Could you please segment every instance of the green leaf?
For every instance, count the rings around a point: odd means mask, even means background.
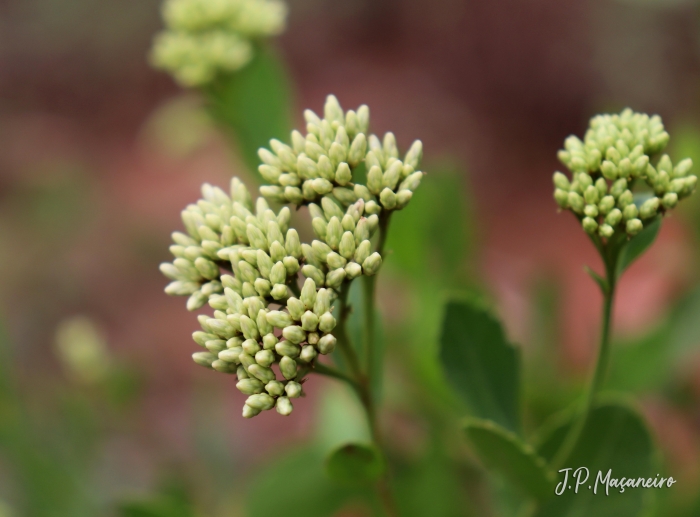
[[[221,78],[205,91],[209,106],[209,110],[215,120],[224,126],[233,137],[244,161],[251,171],[256,171],[260,162],[257,153],[259,147],[269,146],[269,140],[273,138],[287,140],[291,127],[291,86],[286,71],[278,57],[269,48],[259,47],[254,58],[246,67],[239,71]]]
[[[657,217],[654,221],[646,225],[642,231],[626,243],[621,249],[617,264],[616,276],[619,278],[624,271],[640,256],[653,244],[658,234],[661,224],[662,217]]]
[[[609,286],[607,280],[601,276],[588,266],[584,266],[585,270],[589,275],[599,286],[604,293],[608,291]]]
[[[604,478],[610,469],[612,478],[647,478],[655,474],[653,460],[654,450],[650,434],[641,416],[627,405],[610,402],[598,406],[593,410],[578,442],[565,467],[575,469],[583,466],[589,470],[589,479],[579,487],[579,492],[575,493],[576,482],[569,475],[569,485],[573,488],[565,490],[563,494],[547,501],[536,513],[534,517],[577,517],[584,516],[607,517],[638,517],[645,511],[645,499],[651,495],[651,491],[643,488],[627,489],[621,494],[618,489],[611,488],[608,496],[605,495],[605,486],[598,483],[597,494],[593,494],[599,470]],[[572,423],[569,419],[554,428],[539,448],[540,454],[547,459],[554,458]],[[565,479],[561,471],[558,476],[559,484]]]
[[[316,447],[311,446],[291,451],[277,457],[275,461],[267,465],[254,480],[248,491],[246,515],[250,517],[267,517],[281,515],[302,515],[306,517],[327,517],[335,514],[352,501],[367,499],[369,495],[369,490],[359,487],[339,485],[331,480],[325,471],[323,463],[323,452]]]
[[[383,473],[385,469],[385,461],[380,451],[374,446],[370,444],[348,443],[338,448],[328,457],[326,465],[329,476],[333,479],[340,482],[354,484],[370,483],[376,481]]]
[[[449,381],[468,405],[476,417],[494,421],[509,431],[518,433],[520,429],[519,394],[520,370],[520,355],[518,350],[507,341],[500,323],[487,311],[467,301],[450,301],[446,307],[442,330],[440,355],[443,367]]]
[[[554,474],[549,471],[545,460],[538,455],[531,446],[525,443],[518,437],[490,420],[474,419],[467,419],[464,428],[467,436],[484,464],[489,468],[501,474],[510,482],[526,494],[540,500],[545,500],[553,494],[554,488]]]

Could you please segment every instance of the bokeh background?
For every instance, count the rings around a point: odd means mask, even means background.
[[[255,180],[205,113],[196,94],[181,91],[167,75],[150,69],[146,58],[153,35],[161,26],[158,0],[4,0],[0,8],[0,516],[129,516],[156,517],[273,515],[279,484],[298,486],[285,502],[292,510],[316,500],[304,515],[371,516],[359,490],[329,485],[307,441],[325,439],[353,409],[353,401],[332,381],[314,378],[307,397],[285,421],[272,412],[246,422],[239,416],[243,399],[231,378],[193,366],[191,333],[197,326],[180,299],[165,297],[158,263],[168,260],[169,233],[180,227],[179,210],[198,197],[201,182],[225,185],[234,173],[254,187]],[[409,209],[397,216],[379,289],[387,353],[384,418],[403,515],[510,515],[506,504],[488,502],[492,485],[459,437],[454,402],[447,393],[436,357],[441,305],[448,291],[465,288],[491,301],[525,354],[527,419],[531,430],[575,398],[594,359],[601,299],[582,265],[600,266],[594,250],[572,216],[557,213],[550,192],[557,151],[568,134],[582,134],[592,114],[626,107],[662,115],[670,133],[672,158],[692,157],[700,165],[700,3],[692,0],[498,0],[290,0],[289,30],[274,43],[294,84],[297,123],[304,107],[320,110],[327,93],[335,93],[345,108],[369,104],[375,133],[393,130],[404,149],[417,137],[424,141],[427,176]],[[660,467],[679,481],[649,509],[654,516],[700,516],[700,196],[694,196],[665,221],[657,243],[622,279],[615,318],[615,364],[607,387],[633,394],[649,421],[661,452]],[[307,498],[309,485],[322,495]],[[290,464],[304,473],[290,476]]]

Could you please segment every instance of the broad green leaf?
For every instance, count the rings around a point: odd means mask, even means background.
[[[623,272],[640,256],[653,244],[658,234],[661,225],[662,217],[657,217],[654,221],[646,225],[642,231],[626,243],[621,250],[618,258],[617,269],[617,277],[620,277]]]
[[[308,447],[297,449],[279,456],[256,476],[247,493],[247,510],[245,514],[249,517],[264,517],[288,515],[298,515],[306,517],[326,517],[334,515],[346,506],[361,504],[370,497],[367,489],[339,484],[332,481],[328,476],[324,467],[323,452],[316,447]]]
[[[291,126],[291,90],[290,83],[283,65],[270,48],[259,47],[252,61],[243,69],[235,73],[222,77],[205,91],[210,112],[215,120],[224,126],[233,137],[244,161],[251,171],[257,172],[257,168],[260,162],[257,153],[259,147],[268,146],[270,139],[276,138],[284,141],[288,139]]]
[[[584,516],[607,517],[635,517],[643,515],[646,507],[645,500],[652,493],[648,488],[627,489],[622,493],[612,487],[606,497],[605,485],[596,484],[599,471],[605,477],[610,469],[612,478],[649,478],[655,475],[653,458],[654,450],[650,434],[641,416],[629,407],[620,403],[610,402],[598,405],[592,412],[578,443],[564,468],[576,469],[582,467],[588,468],[589,478],[579,486],[579,493],[575,493],[576,479],[569,475],[569,486],[563,494],[547,501],[536,513],[534,517],[579,517]],[[540,454],[549,460],[555,456],[571,425],[571,421],[567,420],[554,428],[538,449]],[[557,482],[562,483],[565,477],[560,471]],[[583,470],[581,480],[586,479]]]
[[[385,462],[381,452],[374,446],[370,444],[354,443],[349,443],[340,447],[331,453],[327,460],[326,466],[329,475],[332,479],[344,483],[360,484],[373,482],[380,478],[385,469]]]
[[[468,301],[450,301],[446,307],[442,330],[440,355],[443,367],[449,381],[468,405],[474,416],[494,421],[509,431],[518,433],[520,428],[519,392],[520,372],[520,358],[519,351],[507,341],[500,323],[489,312]]]
[[[554,488],[554,474],[549,471],[545,460],[538,455],[531,446],[525,443],[517,436],[489,420],[469,418],[465,423],[464,429],[478,456],[487,467],[501,474],[510,482],[527,495],[539,500],[544,500],[552,495]]]

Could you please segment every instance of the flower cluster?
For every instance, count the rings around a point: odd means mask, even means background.
[[[669,137],[659,116],[650,116],[627,109],[618,114],[597,116],[592,119],[583,141],[575,136],[568,137],[565,142],[565,149],[560,151],[558,157],[571,172],[571,178],[560,172],[555,173],[553,179],[555,187],[554,197],[560,208],[571,210],[579,219],[585,232],[608,239],[621,231],[632,237],[640,232],[648,222],[676,205],[679,200],[691,194],[695,189],[697,177],[689,172],[693,163],[688,157],[674,165],[666,153],[654,165],[650,160],[665,148]]]
[[[301,396],[304,376],[313,369],[318,356],[332,353],[335,347],[333,303],[350,281],[361,275],[375,275],[383,262],[380,253],[373,249],[371,238],[392,211],[405,207],[424,174],[416,171],[422,150],[421,142],[414,143],[403,161],[399,160],[394,137],[389,132],[381,146],[373,135],[367,151],[368,108],[364,107],[345,115],[334,96],[328,96],[324,121],[314,118],[319,135],[333,135],[334,141],[317,140],[320,153],[298,152],[273,139],[274,153],[260,149],[262,177],[277,184],[260,187],[262,195],[254,203],[247,189],[236,177],[232,179],[229,193],[207,184],[202,187],[202,199],[183,210],[182,219],[187,233],[173,232],[173,262],[161,264],[160,269],[172,282],[165,288],[167,294],[188,296],[187,308],[193,312],[208,303],[214,311],[213,317],[202,315],[198,317],[202,330],[193,334],[194,341],[207,350],[192,354],[196,363],[223,373],[237,374],[239,390],[248,396],[242,414],[249,418],[274,407],[282,416],[292,413],[291,399]],[[307,205],[317,239],[303,244],[296,230],[289,227],[291,212],[287,206],[274,213],[266,199]],[[358,181],[360,169],[368,170],[366,187]],[[296,188],[301,197],[287,198],[288,188]],[[306,143],[314,139],[293,132],[293,141],[301,137]],[[319,169],[336,171],[319,176]],[[305,280],[299,289],[300,272]],[[308,161],[314,165],[298,166]]]
[[[277,0],[166,0],[163,6],[163,15],[167,29],[156,36],[152,53],[152,60],[155,66],[171,72],[179,83],[187,87],[204,85],[210,82],[220,73],[235,72],[247,64],[253,56],[253,46],[250,40],[279,34],[284,28],[287,10],[285,4]]]

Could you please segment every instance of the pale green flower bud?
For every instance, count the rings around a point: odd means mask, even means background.
[[[271,283],[269,281],[262,278],[255,279],[254,286],[256,291],[261,297],[266,297],[270,294],[272,287]]]
[[[311,159],[305,154],[303,152],[298,155],[297,161],[297,171],[300,177],[304,179],[312,179],[318,177],[319,173],[317,165],[315,161]]]
[[[404,162],[414,168],[417,168],[422,158],[423,149],[422,146],[422,142],[419,140],[415,140],[412,145],[405,157]]]
[[[587,204],[595,204],[598,202],[599,196],[598,190],[595,186],[591,185],[586,188],[584,192],[584,199]]]
[[[286,234],[285,247],[287,254],[297,259],[301,257],[302,253],[300,240],[297,231],[293,229],[289,229]]]
[[[352,232],[356,229],[356,224],[355,220],[351,214],[347,213],[343,216],[341,222],[341,226],[345,232],[346,231]],[[352,210],[351,206],[348,210]]]
[[[313,312],[318,316],[319,316],[331,310],[331,290],[322,288],[318,290],[313,308]]]
[[[314,305],[316,297],[316,284],[312,278],[307,278],[302,288],[300,298],[306,309],[311,309]]]
[[[258,171],[266,182],[271,183],[277,183],[278,180],[282,173],[281,169],[277,167],[265,164],[263,164],[258,167]]]
[[[326,243],[316,240],[312,241],[312,248],[314,256],[319,262],[325,263],[327,256],[332,250]]]
[[[280,328],[284,328],[289,326],[293,324],[292,316],[288,313],[283,311],[271,311],[266,314],[266,318],[269,324],[275,327]]]
[[[300,188],[291,186],[284,187],[284,199],[288,202],[294,204],[301,205],[304,201],[304,197]]]
[[[397,204],[395,209],[400,210],[404,208],[411,200],[413,195],[412,191],[406,189],[402,190],[399,190],[396,196]]]
[[[237,368],[236,373],[237,378],[240,380],[246,379],[250,378],[250,376],[243,365],[242,365]]]
[[[671,175],[675,178],[678,178],[686,176],[693,166],[693,161],[689,158],[685,158],[687,159],[682,160],[677,164],[673,170],[673,174]]]
[[[368,221],[366,218],[361,218],[357,223],[354,233],[355,244],[359,245],[362,241],[370,239],[370,229]]]
[[[352,280],[356,278],[362,274],[362,266],[355,262],[350,262],[345,266],[346,278],[348,280]]]
[[[275,362],[275,357],[274,353],[270,350],[261,350],[255,354],[255,360],[258,364],[262,366],[267,367],[271,366]]]
[[[325,218],[317,217],[312,220],[312,227],[315,234],[321,239],[325,239],[327,234],[327,223]]]
[[[369,240],[363,240],[358,246],[354,256],[354,260],[359,264],[363,264],[364,261],[370,256],[371,250],[371,244]]]
[[[289,341],[294,344],[298,344],[306,339],[306,332],[299,326],[293,325],[287,327],[283,329],[282,335]]]
[[[199,345],[204,347],[207,341],[214,339],[218,339],[216,335],[210,333],[199,331],[195,331],[192,335],[193,340]]]
[[[213,361],[211,367],[216,371],[222,373],[231,374],[235,373],[235,366],[228,363],[222,360],[218,359]]]
[[[323,210],[325,218],[329,221],[334,216],[341,220],[344,214],[344,213],[340,206],[328,196],[322,197],[321,203]]]
[[[613,197],[617,198],[623,193],[627,190],[627,183],[626,179],[622,178],[614,182],[611,188],[610,192]]]
[[[251,407],[246,404],[245,403],[243,407],[242,416],[245,418],[252,418],[257,415],[261,413],[261,410],[257,409]]]
[[[218,358],[215,355],[209,352],[196,352],[192,354],[193,361],[199,365],[204,367],[211,368],[212,363]]]
[[[344,186],[352,181],[352,173],[347,163],[341,162],[338,166],[336,170],[335,177],[335,182],[339,185]]]
[[[307,279],[311,279],[318,285],[324,285],[325,281],[325,276],[323,272],[319,269],[312,265],[308,264],[302,267],[302,272]]]
[[[388,188],[384,188],[380,194],[380,200],[383,207],[389,210],[393,209],[397,206],[397,201],[396,194],[392,190]]]
[[[287,416],[291,414],[293,410],[293,406],[291,402],[288,397],[279,397],[276,402],[276,410],[279,414],[283,416]]]
[[[165,289],[166,294],[170,295],[181,296],[185,296],[193,294],[198,291],[199,284],[195,282],[174,281],[169,284]]]
[[[219,276],[219,269],[217,265],[213,262],[207,259],[200,257],[195,260],[194,264],[197,269],[202,275],[203,277],[211,280]]]
[[[330,159],[324,154],[318,158],[318,165],[317,169],[320,176],[332,182],[335,178],[335,169],[332,164]],[[326,153],[321,147],[321,153]]]
[[[626,224],[626,230],[629,235],[633,236],[639,233],[643,228],[643,222],[639,219],[629,219]]]
[[[260,336],[256,325],[254,321],[246,315],[241,315],[240,320],[241,328],[244,336],[248,339],[258,339]]]
[[[615,207],[615,200],[613,196],[607,195],[602,198],[599,203],[598,206],[601,214],[606,215]]]
[[[383,175],[382,183],[383,187],[388,188],[393,191],[395,190],[400,178],[402,171],[403,167],[403,163],[399,161],[395,161],[386,171]]]
[[[676,206],[676,205],[678,201],[678,195],[675,193],[668,193],[666,194],[665,194],[662,200],[662,204],[666,209],[670,209]]]
[[[288,357],[294,359],[299,356],[301,351],[301,347],[288,341],[282,341],[275,344],[275,349],[280,356]],[[296,366],[293,367],[296,368]]]
[[[332,353],[336,345],[337,340],[332,334],[328,334],[319,339],[318,345],[318,349],[321,354],[326,355]]]
[[[378,203],[373,200],[369,200],[365,205],[365,213],[374,215],[380,213],[382,208],[381,207]]]
[[[249,282],[244,282],[242,288],[242,296],[245,298],[258,296],[258,294],[256,290],[255,289],[253,284]]]
[[[556,171],[553,176],[553,182],[556,188],[567,191],[567,193],[570,188],[570,183],[567,177],[563,173]]]
[[[348,154],[348,162],[352,167],[356,167],[364,158],[366,153],[367,145],[367,141],[365,135],[362,133],[358,133],[355,137],[350,147]]]
[[[256,319],[256,324],[258,328],[259,333],[264,336],[273,332],[274,328],[267,320],[266,316],[269,311],[267,309],[263,309],[258,312]]]
[[[598,208],[596,205],[586,205],[584,209],[584,214],[588,217],[595,218],[597,217],[599,213]]]
[[[305,345],[307,346],[302,347],[302,351],[298,359],[299,362],[306,363],[310,363],[315,360],[318,354],[314,347],[310,345]]]
[[[229,363],[240,364],[239,356],[243,351],[242,347],[234,347],[222,351],[218,353],[218,358]]]
[[[211,318],[206,321],[210,329],[211,328],[212,332],[218,335],[227,339],[232,336],[234,330],[230,323],[215,318]]]
[[[424,175],[424,173],[420,171],[417,171],[408,176],[399,186],[399,190],[405,190],[415,191],[419,185]]]
[[[288,356],[283,356],[280,361],[279,366],[280,366],[280,370],[284,378],[288,380],[296,378],[297,372],[297,365],[295,360]],[[289,385],[292,383],[288,383],[285,390],[289,396]]]
[[[320,337],[318,333],[316,332],[311,332],[307,334],[307,340],[308,344],[312,345],[316,345],[319,341]]]
[[[262,393],[249,396],[245,403],[245,405],[262,411],[271,409],[275,404],[275,400],[269,395],[265,393]]]
[[[599,232],[600,237],[608,238],[612,237],[612,236],[614,232],[614,228],[608,224],[604,224],[599,227],[598,233]]]
[[[293,277],[300,270],[300,266],[298,261],[295,257],[288,256],[283,259],[283,263],[285,267],[288,276]]]
[[[346,274],[345,270],[343,268],[339,268],[329,272],[326,277],[326,285],[331,288],[339,288],[343,281],[345,280]]]
[[[358,198],[352,189],[346,188],[337,187],[332,190],[333,195],[341,204],[345,205],[349,205],[356,202]]]
[[[348,260],[353,257],[356,249],[355,238],[351,231],[344,232],[339,244],[338,249],[340,254],[343,258]],[[333,268],[344,267],[346,261],[344,261],[342,265],[332,264],[329,259],[329,266]],[[368,236],[368,229],[365,221],[364,227],[361,232],[365,230]]]
[[[292,381],[286,384],[285,389],[286,394],[290,398],[297,398],[301,396],[302,392],[302,385],[296,382]]]
[[[620,195],[618,199],[618,207],[623,209],[630,204],[633,203],[633,195],[631,191],[630,190],[626,190],[621,194]]]
[[[219,352],[223,351],[226,347],[226,341],[218,339],[213,339],[215,340],[210,340],[205,343],[205,347],[211,352],[218,356]]]
[[[270,382],[265,385],[265,389],[270,395],[275,396],[279,396],[283,394],[285,385],[281,382],[276,380]]]
[[[333,216],[329,221],[327,228],[326,238],[325,239],[330,248],[335,250],[339,248],[338,247],[343,231],[340,222],[339,218]]]
[[[274,264],[270,270],[269,277],[271,284],[283,284],[286,280],[286,269],[283,262],[280,261]]]
[[[327,255],[327,261],[329,268],[334,269],[342,268],[347,264],[347,260],[337,253],[332,252]],[[326,281],[329,282],[328,276]],[[354,238],[353,243],[354,245]]]
[[[568,205],[574,212],[578,213],[582,213],[585,203],[583,197],[577,193],[572,191],[568,195]]]
[[[371,276],[377,273],[382,263],[382,259],[379,253],[374,252],[362,262],[363,271],[365,275]]]
[[[311,183],[313,190],[319,195],[324,195],[330,193],[333,189],[333,185],[330,181],[323,178],[316,178]]]
[[[382,163],[381,156],[381,149],[378,149],[376,143],[377,145],[378,140],[375,135],[370,135],[369,146],[371,150],[366,153],[365,158],[365,164],[367,169],[370,170],[371,168],[376,166],[381,168]],[[381,144],[378,145],[381,147]]]
[[[381,168],[377,165],[372,166],[367,174],[367,187],[372,194],[377,195],[380,193],[383,187],[383,176]]]
[[[320,316],[318,329],[325,333],[330,333],[336,325],[336,320],[330,312],[326,312]]]
[[[307,310],[302,316],[301,320],[302,324],[302,329],[308,332],[312,332],[316,330],[319,322],[319,317],[311,311]]]
[[[242,349],[244,353],[252,357],[259,351],[262,350],[257,340],[253,339],[246,339],[242,344]],[[239,359],[240,361],[240,356]]]
[[[238,336],[228,339],[226,344],[229,349],[242,346],[243,341],[244,341],[242,337]]]
[[[262,382],[257,379],[251,378],[246,378],[238,381],[236,385],[237,389],[241,392],[246,395],[250,395],[262,393],[264,386]]]
[[[592,234],[593,233],[598,229],[598,224],[593,218],[589,217],[584,217],[582,221],[582,225],[584,230],[588,233]]]
[[[356,194],[358,198],[363,200],[368,201],[372,199],[372,195],[367,187],[363,185],[359,184],[355,184],[353,188],[354,193]]]
[[[602,162],[600,169],[604,177],[608,180],[613,181],[617,179],[619,174],[618,167],[611,161],[606,160]]]
[[[249,374],[255,377],[261,381],[265,384],[275,379],[275,375],[273,371],[269,368],[262,366],[258,364],[254,363],[247,367]]]
[[[653,197],[644,202],[641,206],[639,210],[639,216],[643,219],[647,219],[655,216],[656,215],[660,205],[660,201],[658,197]]]
[[[287,300],[287,308],[292,318],[296,321],[300,321],[302,314],[306,310],[303,302],[296,298],[292,297]]]

